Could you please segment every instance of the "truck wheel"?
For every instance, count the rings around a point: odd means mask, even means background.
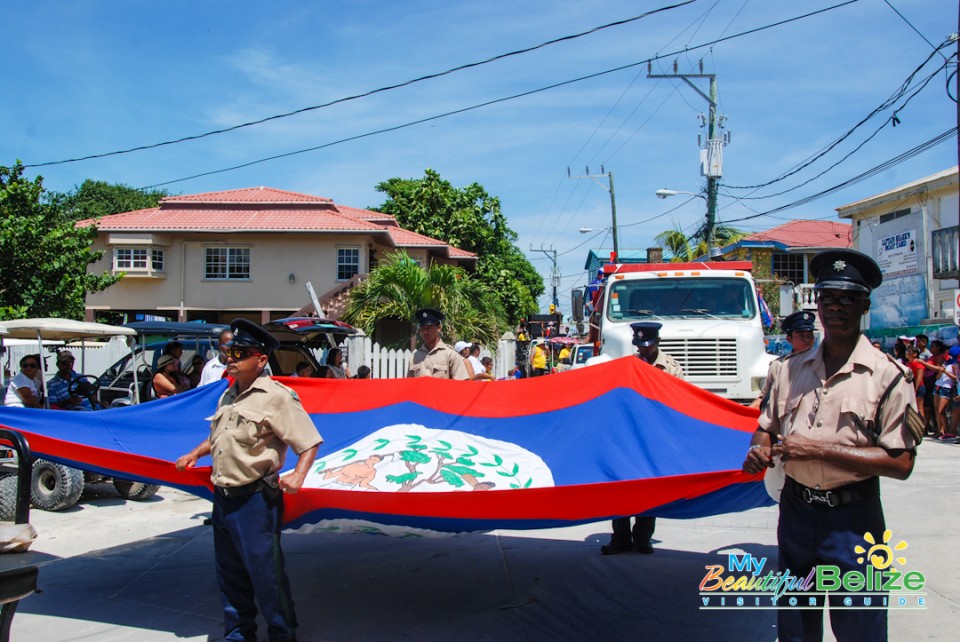
[[[156,494],[160,487],[159,485],[115,479],[113,482],[114,487],[123,498],[136,501],[142,501],[148,499]]]
[[[18,483],[18,474],[10,472],[2,472],[0,475],[0,521],[13,522],[15,518]]]
[[[77,503],[83,490],[84,480],[82,471],[60,464],[37,458],[32,465],[32,505],[39,509],[50,511],[60,510],[71,507]]]

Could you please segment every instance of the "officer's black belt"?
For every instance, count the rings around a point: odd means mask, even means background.
[[[852,504],[867,498],[880,496],[879,477],[874,477],[830,490],[822,490],[810,488],[799,483],[787,476],[784,490],[793,493],[796,497],[809,504],[823,506],[832,508]]]
[[[268,487],[267,482],[262,478],[254,482],[241,486],[227,487],[215,486],[215,492],[226,498],[247,497],[262,491]]]

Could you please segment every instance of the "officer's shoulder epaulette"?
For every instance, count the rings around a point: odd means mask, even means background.
[[[785,361],[795,357],[807,351],[791,351],[791,352],[776,359],[780,361]]]
[[[271,379],[274,385],[279,388],[288,393],[290,396],[299,401],[300,399],[298,394],[295,390],[288,386],[275,380],[276,379]]]

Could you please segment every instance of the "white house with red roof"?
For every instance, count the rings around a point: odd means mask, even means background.
[[[342,311],[344,292],[358,283],[387,254],[401,249],[423,266],[435,263],[455,264],[472,270],[478,257],[439,240],[401,229],[392,215],[340,205],[327,198],[266,187],[260,187],[162,198],[158,207],[107,216],[95,221],[81,221],[79,225],[96,225],[99,233],[93,249],[106,251],[103,259],[89,267],[91,272],[123,273],[125,277],[105,291],[87,295],[86,318],[91,321],[98,312],[122,313],[129,322],[148,314],[180,321],[199,320],[222,323],[241,316],[261,323],[302,311],[309,298],[304,284],[310,282],[318,294],[324,315],[336,319]]]

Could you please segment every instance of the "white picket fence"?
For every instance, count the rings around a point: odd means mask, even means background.
[[[385,349],[367,337],[349,337],[345,345],[350,372],[355,374],[360,365],[368,365],[372,378],[402,378],[406,376],[413,352],[408,350]],[[99,376],[123,357],[129,354],[129,350],[123,338],[117,337],[105,343],[87,343],[82,350],[79,344],[67,346],[76,356],[75,370],[80,373]],[[4,382],[19,372],[19,361],[24,356],[37,353],[37,343],[32,340],[4,340],[4,352],[2,360],[5,375]],[[515,340],[500,340],[493,352],[485,346],[481,350],[481,357],[490,356],[494,359],[494,373],[497,378],[505,377],[510,369],[515,365]],[[64,347],[61,342],[44,342],[45,365],[49,378],[56,369],[54,352]]]
[[[405,378],[413,354],[411,350],[386,349],[375,343],[368,337],[350,337],[346,341],[347,360],[351,373],[355,374],[361,365],[367,365],[371,370],[371,378]],[[491,356],[494,361],[493,373],[498,378],[504,377],[515,364],[515,340],[500,339],[494,352],[482,346],[480,357]]]

